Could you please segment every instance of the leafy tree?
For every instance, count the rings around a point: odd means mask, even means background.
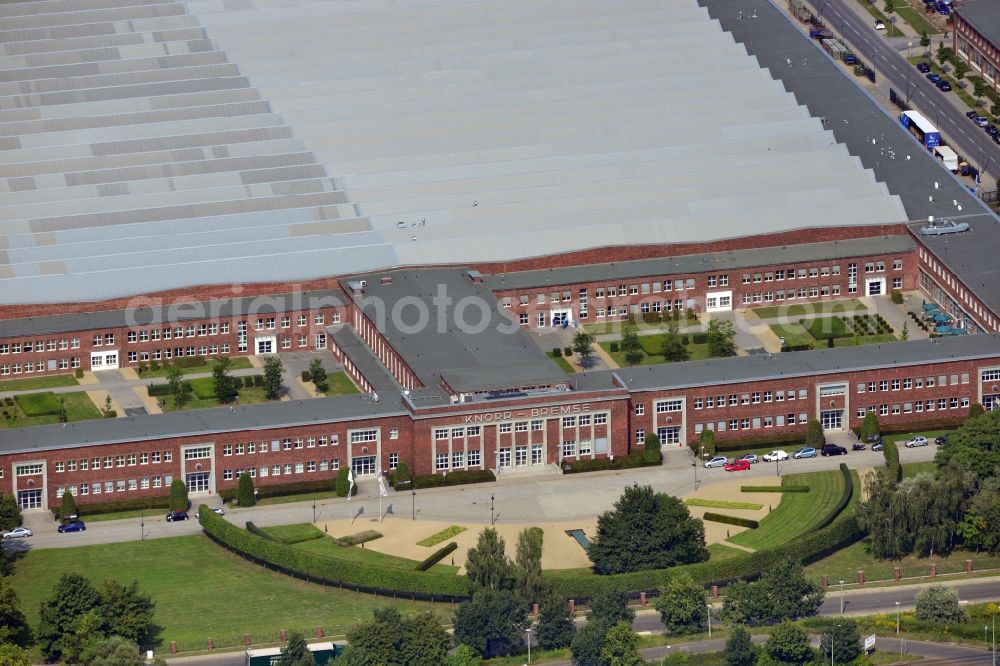
[[[308,374],[315,387],[318,392],[325,393],[329,388],[328,376],[321,359],[313,359],[310,363],[308,369]]]
[[[969,70],[969,68],[965,61],[956,54],[953,58],[954,74],[956,81],[960,84],[962,80]]]
[[[505,552],[505,541],[493,527],[483,529],[478,538],[477,545],[468,551],[466,558],[467,583],[470,594],[482,590],[497,591],[514,589],[515,581],[514,565],[507,556]]]
[[[711,428],[704,428],[699,436],[699,444],[702,450],[701,453],[706,453],[713,456],[717,452],[714,432]]]
[[[32,663],[27,651],[13,644],[0,642],[0,666],[31,666]]]
[[[532,527],[521,530],[515,550],[514,569],[515,589],[518,595],[526,605],[541,600],[545,585],[542,576],[542,568],[541,564],[544,532],[540,527]]]
[[[182,369],[174,363],[168,366],[166,377],[167,377],[168,391],[171,398],[176,409],[181,409],[187,400],[187,395],[184,384],[184,374]]]
[[[945,64],[951,57],[951,50],[945,46],[943,40],[939,45],[938,52],[937,50],[936,58],[942,68]]]
[[[644,440],[644,457],[647,462],[658,462],[662,460],[661,445],[659,436],[655,433],[648,433]]]
[[[608,666],[602,654],[611,625],[603,621],[591,621],[577,631],[570,646],[573,664],[577,666]]]
[[[606,512],[599,517],[595,536],[588,551],[596,573],[604,574],[664,568],[681,564],[704,561],[709,557],[705,544],[703,522],[691,517],[687,507],[677,498],[661,493],[655,493],[650,486],[634,484],[626,489],[614,506],[614,510]]]
[[[625,359],[627,365],[634,365],[640,362],[644,356],[644,353],[638,336],[635,331],[626,331],[623,335],[620,344],[620,348],[624,355]]]
[[[229,357],[220,357],[213,364],[212,376],[213,378],[213,390],[218,402],[222,404],[228,404],[233,402],[237,395],[237,386],[234,378],[229,373],[231,363]]]
[[[76,630],[83,617],[98,606],[100,602],[100,595],[88,579],[79,574],[63,574],[57,582],[50,596],[41,603],[39,623],[36,635],[43,659],[50,662],[58,661],[66,649],[75,647]]]
[[[1000,477],[992,477],[983,481],[976,493],[972,498],[969,505],[957,527],[957,533],[968,547],[980,551],[987,551],[993,553],[1000,551],[1000,523],[995,519],[1000,513]]]
[[[980,479],[985,479],[1000,473],[1000,410],[993,410],[975,418],[969,419],[949,438],[948,445],[937,448],[935,459],[939,467],[945,467],[951,460],[955,460],[965,469],[973,473]]]
[[[750,634],[744,626],[740,625],[735,625],[725,643],[724,656],[727,666],[754,666],[757,659],[758,648],[752,643]]]
[[[71,492],[67,488],[64,492],[61,498],[60,516],[64,518],[77,515],[77,507],[75,498]]]
[[[190,504],[188,496],[188,490],[183,480],[176,478],[171,482],[168,506],[170,510],[187,510]]]
[[[567,604],[553,598],[545,600],[541,605],[536,633],[539,646],[545,650],[550,650],[568,647],[572,642],[576,632],[576,628],[572,618],[570,617]]]
[[[805,629],[791,622],[785,621],[776,626],[764,645],[763,650],[766,655],[778,663],[799,665],[804,664],[813,660],[814,655],[810,645],[809,636]],[[849,663],[846,659],[843,663]]]
[[[832,656],[838,662],[844,664],[852,663],[861,655],[860,638],[860,633],[856,624],[848,619],[836,624],[831,624],[824,627],[820,640],[820,650],[824,658],[830,658],[832,649]]]
[[[731,321],[713,320],[709,324],[707,334],[707,340],[709,355],[712,357],[729,357],[736,355],[735,338],[735,330]]]
[[[672,321],[668,325],[666,331],[663,336],[661,347],[661,353],[667,362],[679,362],[688,360],[689,356],[689,352],[686,346],[684,345],[679,332],[678,322]]]
[[[1000,117],[1000,97],[992,105],[990,110],[991,114],[996,117]],[[1000,181],[1000,179],[997,180]]]
[[[482,662],[482,658],[470,646],[463,644],[459,644],[452,653],[447,655],[444,662],[444,666],[481,666]]]
[[[974,94],[977,100],[977,106],[981,106],[982,102],[981,98],[985,95],[985,86],[982,77],[978,76],[973,79]]]
[[[338,666],[343,662],[343,666],[437,666],[446,662],[450,639],[435,613],[425,613],[414,617],[402,618],[394,607],[374,610],[374,622],[359,626],[348,632],[349,646],[342,657],[338,658]]]
[[[67,423],[69,419],[68,417],[68,413],[66,408],[64,399],[60,397],[59,401],[60,407],[59,406],[58,416],[60,423]]]
[[[594,355],[593,344],[596,338],[582,329],[574,335],[572,343],[572,349],[580,358],[580,363],[582,367],[587,367]]]
[[[632,630],[629,624],[621,621],[612,626],[606,635],[605,642],[601,652],[602,660],[610,666],[643,666],[645,662],[640,653],[637,646],[637,636]]]
[[[106,636],[119,636],[139,644],[148,644],[157,628],[154,624],[155,604],[151,597],[142,593],[135,579],[128,586],[110,579],[103,582],[99,592],[100,596],[99,610],[102,622],[101,629]]]
[[[32,643],[32,632],[24,615],[20,610],[18,597],[9,577],[0,577],[0,644],[8,643],[23,648],[29,647]]]
[[[357,494],[358,490],[357,484],[354,485],[352,493],[349,477],[350,468],[345,466],[339,469],[335,482],[335,492],[338,497],[347,497],[349,493],[353,496]]]
[[[880,433],[880,426],[878,421],[878,417],[875,411],[867,411],[860,428],[860,437],[864,440],[870,437],[877,437]]]
[[[139,648],[135,643],[121,636],[113,636],[109,638],[95,640],[80,656],[80,663],[90,666],[143,666],[145,662],[143,657],[140,653]]]
[[[8,531],[21,525],[21,512],[15,495],[0,492],[0,531]]]
[[[454,617],[454,636],[456,641],[470,646],[485,659],[513,652],[523,644],[524,631],[527,625],[523,605],[513,592],[507,590],[495,591],[484,587],[474,594],[471,600],[463,602],[458,608]]]
[[[248,472],[243,472],[238,479],[237,492],[237,504],[242,507],[247,506],[254,506],[256,503],[256,498],[254,490],[253,481]]]
[[[813,447],[819,449],[825,444],[825,437],[821,423],[817,420],[813,419],[808,421],[807,426],[807,431],[805,441],[806,446]]]
[[[968,615],[961,605],[957,591],[953,588],[938,586],[933,586],[920,591],[916,598],[916,616],[918,620],[950,625],[968,621]]]
[[[275,666],[315,666],[315,659],[312,653],[309,651],[307,643],[301,633],[293,632],[289,636],[287,645],[282,648],[280,655]]]
[[[967,420],[975,418],[984,414],[985,410],[981,403],[975,402],[970,405],[969,414],[968,412]]]
[[[926,30],[923,30],[920,39],[920,43],[921,47],[926,48],[931,45],[931,40]]]
[[[263,382],[265,397],[269,400],[275,400],[279,399],[284,388],[282,377],[284,370],[282,362],[278,356],[268,356],[264,362],[264,377]]]
[[[635,620],[635,611],[628,604],[628,596],[626,592],[619,590],[610,590],[594,596],[591,600],[590,610],[587,615],[588,622],[603,622],[609,627],[619,622],[625,622],[630,625]]]
[[[756,626],[814,615],[822,604],[824,592],[820,586],[805,577],[801,564],[792,560],[781,560],[763,571],[759,581],[752,583],[741,581],[732,584],[725,600],[723,617],[730,622]]]
[[[884,7],[886,14],[891,16],[895,11],[894,0],[885,0]]]
[[[396,488],[410,483],[412,479],[411,474],[404,460],[399,460],[396,468],[394,471],[394,483]]]
[[[707,606],[707,596],[703,587],[695,582],[686,573],[670,578],[656,602],[655,607],[660,614],[661,620],[669,632],[675,634],[697,633],[706,623],[708,611]]]

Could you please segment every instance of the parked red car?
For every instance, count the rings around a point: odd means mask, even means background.
[[[724,467],[726,471],[745,471],[751,469],[751,463],[747,460],[741,460],[743,459],[727,463]]]

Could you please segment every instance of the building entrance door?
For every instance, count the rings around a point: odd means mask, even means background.
[[[351,465],[355,476],[363,476],[375,474],[375,466],[376,456],[360,456],[352,459]]]
[[[499,449],[498,454],[498,468],[509,468],[511,465],[511,450],[509,447]]]
[[[843,410],[827,410],[821,412],[821,422],[823,430],[839,430],[843,429]]]
[[[18,505],[21,510],[25,510],[38,509],[42,508],[42,490],[38,489],[28,490],[18,491],[17,495]]]
[[[209,490],[209,482],[210,472],[195,472],[186,474],[186,483],[189,493],[206,492]]]

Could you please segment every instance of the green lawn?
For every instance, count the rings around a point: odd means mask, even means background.
[[[26,417],[33,417],[55,415],[59,414],[62,407],[62,404],[53,392],[48,391],[40,392],[19,394],[14,396],[14,401]]]
[[[213,637],[217,647],[238,646],[244,633],[250,633],[257,644],[276,640],[278,629],[297,630],[310,637],[319,625],[330,635],[342,635],[353,624],[370,621],[372,609],[392,605],[406,614],[433,608],[443,616],[450,616],[451,606],[393,600],[309,584],[256,566],[231,554],[200,535],[190,536],[83,547],[30,550],[16,566],[14,581],[23,610],[32,624],[37,626],[39,603],[51,593],[60,573],[80,572],[96,584],[108,577],[124,582],[138,580],[140,588],[156,601],[156,621],[162,628],[162,645],[176,640],[180,650],[204,649],[206,638]]]
[[[563,356],[554,356],[552,351],[550,351],[545,354],[551,359],[565,372],[569,374],[577,372],[567,359]]]
[[[331,538],[324,537],[293,544],[296,549],[335,559],[362,562],[379,566],[414,571],[419,561],[386,554],[358,546],[342,546],[338,544]],[[446,564],[435,564],[429,571],[445,574],[457,574],[459,567]],[[442,562],[449,562],[448,557]]]
[[[640,337],[644,352],[644,356],[637,365],[649,365],[666,363],[663,357],[656,353],[649,352],[661,349],[663,336],[658,334]],[[709,358],[708,344],[696,344],[690,343],[686,346],[689,356],[688,360],[704,360]],[[610,341],[598,343],[612,358],[620,367],[627,367],[624,351],[610,352]]]
[[[190,379],[193,392],[187,395],[187,400],[183,406],[184,411],[217,407],[221,406],[214,396],[213,378],[209,377]],[[263,387],[255,386],[253,387],[239,387],[238,392],[240,404],[250,404],[267,402]],[[168,396],[161,399],[165,412],[177,411],[172,398]]]
[[[729,559],[747,554],[745,551],[722,544],[717,543],[707,545],[711,560],[716,560]]]
[[[789,346],[810,345],[815,345],[815,340],[803,326],[795,321],[791,323],[777,324],[772,324],[770,327],[773,333],[780,338],[784,338],[784,343]]]
[[[62,400],[66,410],[67,417],[70,422],[93,419],[104,417],[84,391],[60,393],[57,398]],[[12,407],[5,404],[0,410],[0,428],[9,428],[56,424],[60,422],[58,413],[39,416],[29,417],[18,407]],[[15,418],[7,418],[10,414]],[[23,399],[24,395],[16,397]]]
[[[61,374],[57,375],[43,376],[11,380],[0,382],[0,392],[23,391],[79,385],[77,380],[72,374]]]
[[[700,498],[689,498],[684,500],[684,504],[688,506],[693,506],[728,509],[741,509],[758,510],[764,507],[759,503],[737,501],[719,500]]]
[[[794,484],[804,484],[810,487],[810,493],[784,493],[778,506],[760,521],[759,527],[733,536],[728,541],[757,550],[775,547],[808,532],[823,519],[830,510],[835,507],[840,498],[844,483],[840,470],[834,471],[791,474],[782,477],[783,485]]]
[[[231,371],[254,368],[248,356],[234,356],[229,358],[230,362],[229,369]],[[209,359],[205,365],[193,367],[181,367],[182,373],[186,375],[190,374],[211,373],[213,368],[213,359]],[[165,365],[160,365],[158,370],[147,369],[146,371],[139,374],[140,378],[147,379],[162,377],[167,377],[169,366]]]
[[[327,376],[329,387],[325,394],[326,396],[355,394],[360,392],[345,372],[341,371],[328,373]]]
[[[866,551],[865,541],[861,541],[838,551],[829,556],[806,567],[806,573],[818,580],[823,575],[829,576],[830,582],[842,579],[848,582],[857,582],[857,570],[863,570],[867,582],[893,579],[893,567],[900,566],[902,577],[928,576],[930,563],[936,563],[938,573],[953,573],[965,571],[965,559],[973,559],[975,569],[981,570],[1000,567],[1000,557],[964,551],[954,551],[950,556],[944,557],[939,556],[924,558],[909,556],[900,560],[878,560]]]
[[[919,12],[915,10],[907,4],[903,3],[895,7],[895,12],[919,34],[922,34],[925,30],[929,37],[940,32]],[[914,49],[924,48],[919,46],[919,38],[914,40]]]
[[[841,299],[843,300],[822,301],[804,304],[794,304],[778,306],[754,308],[752,310],[759,319],[770,319],[779,317],[800,318],[805,315],[816,314],[853,314],[863,312],[867,310],[866,306],[858,299]]]
[[[852,337],[838,338],[834,340],[835,347],[844,347],[888,343],[897,342],[900,340],[893,334],[880,334],[874,335]]]
[[[910,478],[922,473],[929,472],[933,473],[937,468],[936,464],[933,460],[929,461],[908,463],[902,465],[903,478]]]
[[[823,334],[826,330],[835,335],[844,330],[843,322],[836,318],[823,318],[809,322],[809,329],[797,322],[782,323],[769,325],[771,329],[777,337],[785,339],[785,344],[789,346],[810,345],[817,349],[825,348],[827,344],[825,337],[817,338],[810,332]],[[897,342],[898,338],[892,333],[874,335],[835,337],[834,342],[835,347],[842,347]]]

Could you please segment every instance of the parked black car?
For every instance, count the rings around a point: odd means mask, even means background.
[[[948,439],[947,435],[941,435],[936,437],[934,441],[936,445],[943,445],[947,443]]]
[[[858,442],[852,445],[852,450],[855,451],[859,451],[866,450],[866,444]]]
[[[844,447],[833,444],[824,444],[821,449],[820,452],[822,456],[839,455],[846,455],[849,451]]]
[[[166,517],[167,522],[183,521],[189,520],[189,514],[185,511],[173,511],[168,513]]]

